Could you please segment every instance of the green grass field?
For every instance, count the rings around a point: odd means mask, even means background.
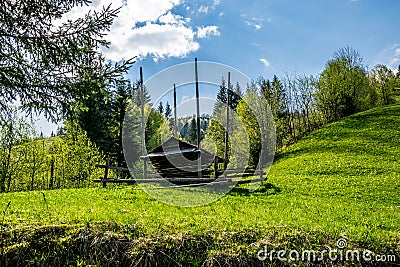
[[[400,265],[400,105],[393,105],[357,114],[326,126],[301,140],[277,157],[268,175],[268,180],[255,193],[249,193],[246,186],[237,186],[227,195],[208,205],[196,207],[177,207],[161,203],[133,186],[119,187],[23,192],[0,194],[0,216],[2,243],[2,266],[46,264],[51,265],[84,266],[89,264],[101,266],[152,265],[203,265],[207,266],[242,265],[289,265],[294,263],[306,266],[314,263],[306,262],[259,261],[256,253],[266,246],[276,249],[296,250],[334,248],[338,239],[344,236],[348,241],[347,249],[368,249],[377,254],[395,255],[397,261],[389,264]],[[334,264],[344,265],[377,264],[339,261],[335,263],[325,260],[313,264],[330,266]]]

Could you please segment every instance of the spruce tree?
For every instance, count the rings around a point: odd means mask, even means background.
[[[165,110],[165,114],[164,114],[167,120],[169,120],[172,114],[172,110],[169,103],[168,102],[167,100]]]
[[[136,81],[133,86],[133,92],[132,99],[134,103],[138,106],[141,106],[142,104],[142,98],[146,104],[152,105],[151,100],[151,98],[147,89],[145,85],[143,85],[143,98],[141,95],[140,86],[140,82],[138,81]]]
[[[0,5],[0,66],[0,101],[0,109],[3,113],[17,98],[22,107],[29,112],[36,111],[43,112],[49,117],[55,120],[73,113],[75,107],[74,102],[88,98],[94,86],[84,87],[88,82],[108,84],[119,78],[121,74],[127,71],[133,60],[129,60],[121,64],[115,64],[107,63],[99,48],[108,46],[109,42],[103,38],[120,10],[105,6],[102,11],[89,13],[79,19],[64,21],[57,27],[54,23],[75,6],[82,5],[89,5],[90,0],[62,0],[58,1],[48,0],[1,0]]]
[[[122,166],[125,167],[126,165],[124,158],[123,149],[123,126],[126,113],[131,99],[133,94],[133,87],[129,81],[121,81],[116,84],[116,91],[113,97],[112,103],[113,127],[112,131],[113,133],[113,143],[112,150],[115,155],[115,158],[118,166]]]
[[[196,144],[197,142],[197,126],[196,119],[194,116],[193,120],[192,118],[189,125],[188,140],[189,142],[193,144]]]
[[[217,92],[216,100],[217,100],[214,106],[214,112],[213,110],[214,115],[216,111],[222,107],[226,107],[225,106],[227,102],[227,94],[228,90],[226,82],[224,78],[222,78],[218,93]],[[242,98],[242,94],[241,89],[239,83],[237,83],[235,89],[234,89],[232,84],[230,84],[229,99],[229,105],[231,109],[235,110],[238,104]]]
[[[216,103],[215,103],[213,112],[214,114],[222,107],[227,103],[227,91],[225,79],[222,76],[222,80],[221,83],[219,87],[219,90],[216,97]]]
[[[242,94],[241,88],[239,83],[237,81],[236,88],[230,92],[230,107],[235,110],[236,110],[236,108],[242,98],[243,95]]]
[[[158,106],[157,109],[160,114],[163,114],[164,112],[164,108],[163,103],[164,102],[160,101]]]

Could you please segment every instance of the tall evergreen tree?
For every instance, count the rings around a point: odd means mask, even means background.
[[[222,76],[222,80],[221,83],[219,87],[219,90],[216,97],[216,102],[214,106],[214,110],[213,112],[215,115],[215,111],[216,112],[227,103],[227,89],[225,80]]]
[[[152,105],[151,100],[151,98],[147,89],[145,85],[143,85],[143,98],[141,95],[140,86],[140,82],[138,81],[136,81],[133,86],[133,94],[132,98],[134,103],[138,106],[141,106],[142,104],[142,99],[143,99],[145,104],[147,104]]]
[[[157,106],[157,110],[160,114],[164,114],[164,108],[163,103],[164,102],[160,101],[158,107]]]
[[[286,116],[288,112],[288,104],[287,106],[288,101],[288,97],[284,87],[282,83],[276,75],[274,75],[271,86],[272,86],[272,91],[273,97],[275,101],[274,105],[275,111],[277,118],[282,118]]]
[[[133,95],[133,87],[129,81],[121,81],[116,84],[116,90],[113,96],[112,105],[113,125],[114,123],[113,135],[114,139],[113,146],[113,154],[115,154],[115,158],[118,166],[127,166],[124,159],[123,148],[123,125],[128,106]]]
[[[269,101],[270,103],[270,105],[272,105],[272,101],[274,100],[273,96],[271,83],[269,79],[267,79],[267,80],[262,77],[259,77],[257,81],[257,82],[260,87],[261,93],[265,99]]]
[[[196,144],[197,142],[197,127],[196,118],[192,118],[189,125],[188,137],[188,141],[193,144]]]
[[[89,138],[93,142],[98,146],[101,151],[110,156],[116,152],[113,144],[115,139],[113,131],[114,121],[112,108],[112,97],[111,92],[104,89],[104,84],[99,83],[99,84],[88,83],[87,87],[92,89],[90,95],[79,102],[79,106],[76,118],[77,122],[82,129],[86,131]]]
[[[54,21],[60,18],[75,6],[89,4],[90,0],[79,0],[75,1],[65,0],[58,1],[48,0],[35,0],[25,1],[1,0],[0,6],[0,65],[5,67],[0,67],[0,111],[5,111],[9,105],[18,100],[22,107],[28,112],[35,111],[43,112],[52,119],[58,119],[63,115],[72,113],[71,107],[75,100],[86,99],[93,90],[93,86],[88,87],[82,86],[82,81],[86,82],[90,81],[96,84],[101,83],[109,84],[126,71],[133,62],[132,60],[116,65],[107,62],[98,48],[109,44],[104,38],[119,10],[113,9],[109,6],[98,12],[92,12],[79,19],[65,21],[59,26],[54,25]]]
[[[291,133],[291,126],[289,106],[289,98],[286,91],[284,86],[277,76],[274,74],[272,81],[259,78],[257,83],[260,87],[262,96],[267,100],[270,106],[275,120],[276,128],[277,132],[276,133],[277,143],[279,148],[283,147],[284,139]]]
[[[232,109],[236,110],[237,106],[239,103],[243,96],[239,82],[237,82],[235,89],[235,90],[230,93],[230,105]]]
[[[167,120],[169,120],[172,114],[172,110],[170,105],[167,100],[165,110],[165,114],[164,114]]]
[[[225,106],[227,102],[227,96],[228,88],[225,79],[222,77],[221,83],[219,87],[219,90],[217,94],[216,99],[217,100],[214,106],[214,110],[213,112],[215,115],[215,112],[222,107],[226,107]],[[242,98],[242,94],[241,89],[239,83],[237,83],[235,89],[231,83],[229,87],[230,88],[229,95],[229,105],[231,109],[235,110],[238,104]]]

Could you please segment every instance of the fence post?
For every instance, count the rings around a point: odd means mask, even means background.
[[[197,58],[195,58],[195,71],[196,99],[196,111],[197,109],[196,117],[197,143],[197,149],[199,150],[198,165],[197,174],[198,178],[202,178],[202,169],[201,156],[200,137],[201,130],[200,127],[200,118],[199,89],[198,69]]]
[[[146,151],[145,134],[145,104],[144,91],[143,78],[143,74],[142,67],[140,67],[140,81],[139,79],[140,88],[141,110],[141,138],[142,150],[142,154],[144,157]],[[147,179],[147,162],[145,158],[143,161],[143,178],[146,179]]]
[[[106,158],[106,162],[104,175],[103,180],[103,188],[107,187],[106,186],[106,182],[107,184],[106,180],[108,179],[108,174],[110,163],[110,162],[109,158]]]
[[[214,178],[217,179],[218,177],[218,157],[219,156],[215,155],[214,160]]]
[[[227,92],[226,113],[226,125],[224,143],[224,159],[225,157],[224,166],[224,173],[227,168],[228,162],[228,151],[229,125],[229,117],[230,99],[230,72],[228,72],[228,81]],[[224,175],[225,180],[227,177],[226,172]]]
[[[261,181],[263,178],[263,151],[261,147],[259,162],[259,165],[260,177],[259,177]]]

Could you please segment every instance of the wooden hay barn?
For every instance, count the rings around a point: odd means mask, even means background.
[[[189,143],[178,139],[174,137],[172,137],[156,148],[146,156],[140,157],[145,160],[149,160],[160,175],[165,178],[206,178],[215,177],[215,171],[219,167],[213,164],[224,163],[224,159],[206,150],[202,149],[199,150],[195,145]],[[197,160],[201,154],[201,165]],[[201,175],[198,171],[200,164]],[[210,167],[214,165],[214,170]]]

